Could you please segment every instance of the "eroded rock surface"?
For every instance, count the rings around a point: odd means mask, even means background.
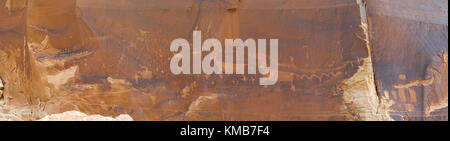
[[[133,121],[133,120],[129,115],[125,115],[123,114],[116,117],[115,118],[111,117],[107,117],[99,115],[87,115],[83,113],[76,111],[68,111],[63,113],[57,114],[48,115],[37,121]]]

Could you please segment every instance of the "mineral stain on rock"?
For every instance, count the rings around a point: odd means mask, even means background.
[[[3,95],[4,91],[3,93],[4,89],[4,84],[2,79],[1,78],[0,76],[0,105],[3,105],[4,100]]]

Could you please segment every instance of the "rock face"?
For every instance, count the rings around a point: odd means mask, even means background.
[[[448,0],[433,0],[429,1],[413,0],[400,0],[396,1],[380,0],[369,0],[367,3],[367,8],[369,24],[371,49],[375,76],[377,81],[377,86],[380,97],[394,101],[392,108],[391,116],[396,120],[448,120],[448,16]]]
[[[313,1],[307,0],[160,0],[0,0],[0,110],[0,120],[192,120],[448,120],[448,0],[443,0],[317,0]],[[202,40],[213,38],[220,40],[240,38],[268,39],[279,38],[278,81],[275,85],[263,86],[258,84],[259,75],[248,74],[218,75],[176,75],[170,72],[170,60],[175,53],[168,50],[173,39],[182,38],[192,41],[194,29],[202,31]],[[132,116],[125,118],[121,114]]]
[[[19,121],[23,120],[19,117],[13,114],[7,113],[6,114],[0,106],[0,121]],[[2,104],[1,102],[0,104]]]

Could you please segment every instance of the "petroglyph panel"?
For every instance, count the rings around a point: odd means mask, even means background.
[[[379,91],[386,91],[381,96],[394,102],[391,108],[393,109],[392,116],[395,120],[448,120],[448,16],[448,0],[432,0],[428,1],[414,0],[399,0],[395,1],[381,0],[369,0],[367,6],[372,52],[372,56],[374,63],[374,70]]]
[[[0,106],[0,113],[14,113],[14,119],[35,120],[70,111],[78,111],[86,115],[101,115],[107,117],[116,117],[125,113],[135,120],[443,120],[447,119],[448,91],[448,62],[447,56],[448,34],[448,1],[440,1],[394,2],[382,0],[365,1],[355,0],[199,0],[0,0]],[[170,69],[170,61],[174,54],[169,48],[172,41],[179,38],[186,39],[193,47],[193,31],[201,31],[202,41],[212,38],[218,39],[224,47],[225,39],[278,39],[278,80],[276,84],[265,86],[259,85],[260,74],[204,74],[174,75]],[[203,57],[210,52],[204,50]]]

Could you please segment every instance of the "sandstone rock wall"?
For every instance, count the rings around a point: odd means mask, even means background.
[[[0,0],[0,78],[3,86],[0,93],[0,109],[13,120],[62,120],[79,120],[62,114],[57,118],[51,115],[75,110],[91,115],[99,114],[114,117],[126,113],[135,120],[448,120],[448,1],[444,0],[402,0],[396,1],[380,0],[224,0],[57,0]],[[260,75],[175,75],[170,72],[170,58],[175,54],[169,50],[170,42],[177,38],[186,38],[192,43],[192,30],[202,30],[202,39],[216,38],[222,41],[229,38],[279,39],[279,77],[277,85],[260,86],[258,82]],[[85,118],[83,114],[81,121],[98,118]],[[113,118],[99,118],[105,120]]]

